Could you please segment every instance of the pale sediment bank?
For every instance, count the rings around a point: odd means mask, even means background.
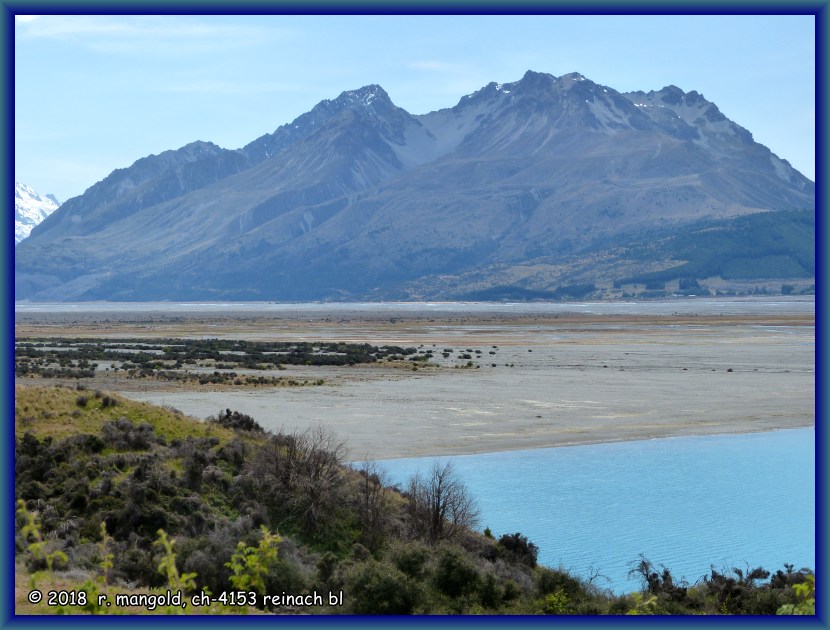
[[[283,318],[222,315],[203,319],[117,316],[27,316],[17,318],[16,336],[169,337],[330,340],[423,346],[433,350],[435,367],[413,370],[376,364],[345,367],[290,366],[279,375],[324,379],[326,384],[318,387],[222,389],[168,387],[161,383],[113,379],[96,384],[133,398],[168,405],[201,419],[229,407],[251,415],[267,429],[293,431],[324,424],[348,443],[351,459],[440,456],[688,435],[738,433],[815,426],[815,327],[812,313],[756,313],[745,314],[603,315],[573,314],[508,316],[504,314],[409,314],[308,318],[307,313]],[[474,367],[462,367],[461,353],[472,355]],[[441,356],[446,347],[454,350],[448,358]]]
[[[684,372],[682,382],[665,375],[646,374],[631,369],[599,374],[600,369],[570,368],[532,373],[517,368],[512,375],[499,375],[510,368],[482,373],[485,368],[457,375],[442,373],[392,380],[370,380],[310,388],[236,392],[130,392],[126,396],[177,408],[202,419],[227,407],[253,415],[266,429],[289,431],[324,425],[347,441],[352,459],[442,456],[691,435],[755,432],[814,425],[810,384],[798,373]],[[725,378],[730,379],[728,397],[718,394]],[[753,391],[753,401],[746,401],[748,391]]]

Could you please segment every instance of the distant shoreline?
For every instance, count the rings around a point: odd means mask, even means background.
[[[807,425],[797,425],[741,430],[707,431],[696,433],[681,432],[670,434],[641,437],[625,437],[607,438],[576,442],[567,442],[550,445],[539,445],[530,447],[502,448],[491,450],[472,450],[456,453],[426,454],[373,458],[379,461],[391,461],[409,459],[436,459],[443,460],[447,458],[468,457],[500,453],[515,453],[542,450],[634,442],[691,438],[742,436],[764,433],[775,433],[781,431],[815,430],[815,423]],[[356,459],[351,463],[358,463],[364,460]]]

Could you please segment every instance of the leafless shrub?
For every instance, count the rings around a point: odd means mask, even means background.
[[[465,530],[477,525],[479,513],[475,502],[465,485],[458,479],[451,463],[442,464],[436,460],[427,476],[416,474],[410,481],[408,489],[410,518],[416,533],[424,537],[433,544],[443,540],[452,540]]]
[[[341,499],[344,471],[342,463],[346,455],[345,443],[338,440],[332,432],[322,427],[317,427],[300,433],[296,432],[290,435],[280,434],[273,436],[255,455],[248,472],[253,479],[256,487],[265,491],[270,501],[300,520],[312,532],[319,533],[324,529],[334,508]]]
[[[108,421],[102,426],[101,435],[104,442],[118,450],[147,450],[158,440],[153,427],[148,423],[135,424],[125,417],[121,417],[113,421]]]
[[[386,473],[372,461],[363,461],[357,469],[360,476],[358,498],[360,502],[358,510],[361,526],[361,542],[371,551],[377,551],[383,544],[388,534],[390,526],[389,492],[386,488],[387,484]]]

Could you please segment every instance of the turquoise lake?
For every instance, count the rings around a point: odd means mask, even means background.
[[[773,572],[788,563],[815,569],[815,434],[813,428],[746,434],[672,438],[448,457],[439,460],[452,462],[457,473],[475,497],[481,512],[480,529],[489,527],[495,536],[519,531],[539,547],[539,563],[554,567],[562,567],[584,577],[599,570],[596,585],[619,593],[640,590],[640,582],[627,574],[641,554],[656,565],[669,567],[675,579],[685,578],[691,585],[709,573],[711,565],[720,570],[761,566]],[[404,486],[413,473],[429,471],[435,457],[379,461],[393,482]]]

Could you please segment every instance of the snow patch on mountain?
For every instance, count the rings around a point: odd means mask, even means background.
[[[62,204],[52,195],[41,196],[31,188],[19,182],[15,182],[15,245],[29,236],[32,229],[58,208]]]

